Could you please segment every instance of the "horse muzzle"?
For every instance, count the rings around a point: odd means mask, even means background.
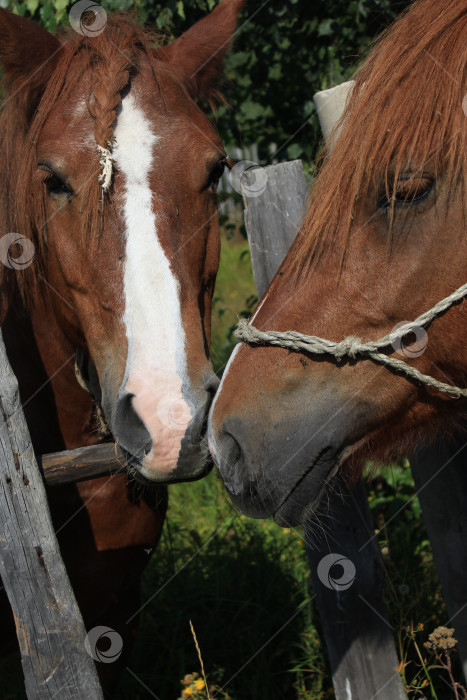
[[[329,405],[325,411],[321,401],[321,412],[308,406],[298,413],[285,411],[282,420],[272,419],[264,415],[259,418],[226,414],[220,428],[216,430],[217,411],[222,409],[222,391],[210,420],[208,433],[211,452],[234,506],[247,516],[255,518],[273,517],[277,524],[286,527],[302,524],[317,508],[330,479],[337,471],[348,446],[350,415],[344,416]]]
[[[168,483],[193,480],[201,478],[209,472],[212,466],[205,438],[208,412],[218,383],[217,377],[211,372],[206,372],[202,390],[196,393],[196,402],[190,401],[190,407],[178,397],[171,401],[170,395],[163,395],[159,401],[155,400],[142,405],[149,410],[142,412],[136,396],[122,388],[119,392],[113,408],[111,422],[113,435],[121,448],[127,453],[129,465],[145,480],[153,482]]]

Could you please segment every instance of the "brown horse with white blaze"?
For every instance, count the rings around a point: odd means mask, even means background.
[[[331,141],[334,147],[324,157],[313,191],[309,211],[293,246],[250,322],[258,331],[294,331],[338,342],[349,336],[367,341],[383,338],[401,322],[412,321],[464,284],[467,253],[465,192],[467,113],[467,8],[464,0],[440,3],[435,0],[418,0],[381,38],[362,67],[342,120]],[[401,453],[441,428],[450,429],[466,418],[465,398],[454,398],[358,353],[338,359],[326,353],[317,356],[257,342],[238,345],[227,369],[212,409],[209,430],[210,448],[235,505],[252,517],[274,516],[279,525],[302,522],[315,511],[329,478],[340,468],[355,476],[368,458],[382,460]],[[465,389],[467,384],[465,304],[457,302],[426,327],[428,342],[424,352],[411,352],[411,337],[405,338],[405,363],[436,379]],[[396,347],[385,347],[387,356],[394,354]]]
[[[36,453],[40,454],[101,442],[96,405],[114,439],[127,453],[133,469],[154,483],[198,479],[210,469],[205,438],[207,413],[218,383],[209,356],[211,303],[220,250],[216,189],[227,158],[219,135],[195,101],[215,99],[223,58],[230,44],[244,0],[225,0],[210,14],[167,47],[125,14],[109,16],[103,31],[95,36],[70,32],[55,37],[29,21],[0,8],[0,59],[5,78],[6,98],[0,118],[0,223],[3,239],[2,256],[1,323],[8,354],[16,374]],[[127,641],[135,625],[126,624],[138,607],[138,581],[150,551],[159,539],[166,508],[165,488],[158,488],[145,500],[138,489],[127,488],[125,474],[50,490],[50,505],[65,560],[87,625],[106,624],[117,629]],[[75,356],[89,393],[75,380]],[[24,264],[31,245],[36,254]]]

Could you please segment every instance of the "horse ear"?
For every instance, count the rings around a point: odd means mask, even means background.
[[[246,0],[223,0],[211,13],[201,20],[168,46],[160,48],[156,52],[157,57],[170,65],[193,99],[206,99],[211,100],[217,95],[216,86],[221,74],[223,60],[232,42],[237,23],[239,13]]]
[[[56,64],[61,45],[59,41],[48,32],[31,21],[13,14],[7,10],[0,8],[0,63],[4,73],[4,78],[8,93],[18,93],[26,109],[26,115],[29,120],[36,109],[47,83],[51,76]]]

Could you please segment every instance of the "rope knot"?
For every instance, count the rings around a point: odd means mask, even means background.
[[[334,352],[332,353],[339,362],[346,356],[352,359],[356,359],[357,355],[361,353],[363,349],[363,343],[362,339],[354,336],[348,336],[343,340],[336,344]]]

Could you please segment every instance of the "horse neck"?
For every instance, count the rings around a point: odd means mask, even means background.
[[[11,305],[3,321],[2,329],[8,357],[19,382],[20,392],[35,451],[40,454],[78,447],[99,442],[99,436],[93,416],[94,403],[92,397],[79,386],[75,376],[75,348],[65,336],[52,310],[42,305],[29,311]]]

